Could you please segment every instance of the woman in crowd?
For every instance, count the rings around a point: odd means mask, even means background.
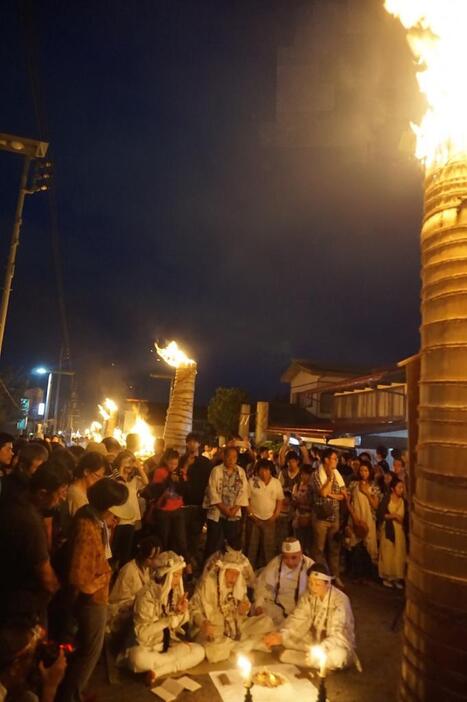
[[[128,499],[128,490],[125,485],[109,478],[102,478],[89,488],[87,494],[88,503],[81,508],[74,517],[69,543],[69,565],[67,571],[67,581],[78,627],[77,636],[77,649],[67,669],[60,696],[61,702],[77,702],[86,686],[101,654],[104,638],[111,571],[106,555],[107,531],[105,525],[111,507],[122,504]]]
[[[404,483],[394,476],[392,480],[390,493],[383,498],[378,511],[378,523],[380,538],[379,569],[379,575],[385,587],[402,589],[405,576],[407,549],[408,519],[408,506],[404,498]]]
[[[108,465],[106,459],[100,453],[94,452],[86,452],[79,461],[73,472],[74,479],[68,490],[67,500],[69,515],[72,518],[80,508],[88,503],[88,498],[87,494],[90,487],[105,476]]]
[[[118,454],[113,465],[113,476],[128,487],[128,498],[123,505],[112,508],[112,514],[120,520],[114,531],[112,542],[112,554],[119,567],[123,566],[131,559],[136,529],[141,529],[141,511],[139,503],[139,491],[147,485],[148,479],[142,465],[135,457],[131,451],[125,450]]]
[[[358,476],[358,480],[351,483],[347,497],[347,503],[350,514],[349,524],[347,528],[350,541],[351,554],[350,561],[350,576],[358,580],[371,579],[375,578],[378,559],[378,552],[376,522],[376,511],[379,505],[381,497],[379,490],[374,482],[374,471],[372,466],[368,461],[362,460],[360,464]]]
[[[109,599],[108,624],[111,631],[115,633],[123,630],[126,623],[130,621],[136,595],[143,587],[149,583],[152,576],[156,560],[161,550],[159,538],[155,537],[146,537],[137,545],[135,558],[127,563],[120,571],[111,591]]]
[[[167,449],[163,455],[159,467],[154,470],[153,481],[150,487],[151,503],[149,520],[160,540],[163,551],[173,550],[184,558],[187,564],[185,571],[191,575],[191,567],[188,555],[186,529],[183,509],[184,503],[182,494],[183,486],[178,472],[180,457],[178,452],[174,449]]]
[[[302,546],[303,552],[307,555],[311,555],[312,535],[311,525],[312,523],[312,511],[313,493],[311,487],[311,477],[313,470],[312,466],[308,465],[303,465],[300,471],[300,482],[294,485],[292,491],[292,503],[294,510],[294,515],[292,523],[295,536],[300,542]]]
[[[183,626],[189,622],[189,608],[187,596],[184,592],[182,575],[185,563],[182,557],[169,551],[159,555],[155,562],[155,578],[137,594],[134,609],[134,626],[137,644],[128,650],[128,662],[133,672],[147,672],[148,685],[153,686],[160,677],[196,666],[204,659],[204,648],[199,644],[180,641],[180,636],[184,636]]]

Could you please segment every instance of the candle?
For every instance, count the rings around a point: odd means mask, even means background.
[[[319,676],[324,678],[326,674],[326,667],[327,657],[326,652],[321,646],[317,645],[311,647],[310,652],[310,657],[312,661],[316,659],[319,664]]]
[[[244,682],[245,686],[251,686],[252,664],[248,657],[240,654],[237,658],[237,665],[241,676]]]

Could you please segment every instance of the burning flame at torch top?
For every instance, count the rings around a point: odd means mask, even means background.
[[[449,161],[467,157],[467,96],[463,88],[465,67],[467,63],[467,45],[466,36],[467,14],[467,0],[385,0],[385,9],[400,20],[407,31],[407,40],[419,68],[417,77],[421,92],[425,95],[428,105],[428,109],[420,125],[412,125],[417,137],[416,155],[429,167],[443,166]]]
[[[160,348],[156,343],[155,345],[158,355],[169,365],[175,368],[186,367],[191,367],[197,363],[193,360],[188,358],[184,352],[180,349],[175,341],[171,341],[165,348]]]
[[[106,398],[102,406],[100,403],[98,406],[99,412],[104,420],[108,421],[113,413],[117,412],[118,408],[117,404],[110,398]]]

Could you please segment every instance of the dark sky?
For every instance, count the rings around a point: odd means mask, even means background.
[[[42,0],[30,10],[27,31],[14,2],[3,4],[0,37],[2,91],[0,131],[39,137],[27,60],[32,51],[31,26],[35,34],[34,67],[55,166],[55,187],[71,348],[83,400],[98,398],[116,378],[130,382],[141,396],[163,398],[166,386],[146,380],[156,361],[150,350],[155,337],[176,338],[199,363],[198,399],[204,403],[218,385],[242,385],[255,398],[270,398],[280,389],[279,377],[292,356],[378,367],[414,353],[418,349],[419,241],[423,173],[413,159],[399,148],[401,137],[421,111],[411,60],[400,26],[382,10],[383,0],[285,0],[67,0]],[[57,362],[61,335],[48,220],[47,195],[38,194],[27,199],[2,363],[27,367]],[[0,152],[2,261],[10,233],[21,163],[19,157]]]

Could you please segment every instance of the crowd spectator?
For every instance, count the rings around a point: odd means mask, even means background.
[[[221,548],[225,540],[234,548],[240,550],[242,531],[241,525],[242,515],[241,507],[248,507],[248,484],[245,471],[237,464],[238,452],[236,447],[226,447],[224,451],[224,462],[220,465],[213,468],[210,475],[206,493],[206,500],[205,504],[208,509],[207,518],[207,534],[205,558]]]
[[[67,569],[67,582],[77,624],[77,650],[67,670],[60,692],[60,701],[65,702],[75,702],[80,699],[101,654],[104,638],[111,571],[107,558],[106,543],[108,537],[105,522],[111,508],[125,503],[128,497],[128,488],[122,483],[109,478],[102,478],[89,487],[87,494],[88,504],[83,505],[78,511],[73,522],[69,545],[69,565]]]
[[[408,519],[408,506],[404,498],[404,483],[394,475],[390,488],[390,492],[383,498],[378,510],[378,522],[380,542],[379,551],[379,575],[385,587],[402,589],[405,576],[407,549]]]
[[[376,511],[380,504],[381,494],[374,482],[374,469],[368,461],[360,461],[359,480],[352,483],[347,498],[347,502],[350,514],[348,529],[352,552],[350,561],[351,565],[351,577],[357,580],[371,579],[375,578],[378,559],[378,548],[376,528]]]
[[[206,519],[206,512],[203,503],[210,476],[212,465],[208,459],[200,454],[201,441],[198,434],[191,432],[186,436],[186,452],[181,462],[181,477],[183,481],[184,514],[188,546],[188,550],[191,556],[192,565],[196,567],[201,565],[200,546],[201,535]]]
[[[87,493],[89,488],[104,477],[108,468],[108,463],[106,458],[99,452],[86,452],[79,461],[74,471],[74,479],[68,490],[67,499],[69,515],[72,518],[80,508],[88,503]]]
[[[314,495],[314,512],[312,521],[313,537],[312,555],[317,562],[324,563],[328,562],[330,570],[335,579],[336,585],[343,586],[340,576],[340,541],[339,537],[340,523],[340,502],[345,499],[346,490],[344,481],[337,469],[338,456],[336,450],[327,447],[322,456],[322,464],[312,476],[312,487]]]
[[[144,469],[146,472],[149,481],[151,481],[155,470],[159,467],[162,458],[164,454],[165,448],[165,440],[162,438],[156,438],[154,442],[154,454],[147,459],[144,463]]]
[[[293,516],[292,525],[295,536],[300,542],[306,555],[310,555],[312,547],[312,525],[313,503],[313,492],[311,482],[313,471],[312,465],[303,465],[300,470],[300,481],[294,485],[292,491],[292,498]]]
[[[141,513],[139,501],[139,491],[148,484],[148,479],[141,463],[135,457],[131,451],[125,450],[118,454],[113,465],[113,473],[117,480],[121,481],[128,488],[128,498],[123,504],[114,506],[111,510],[113,515],[119,520],[113,532],[112,551],[114,559],[120,567],[124,566],[132,557],[133,548],[136,530],[141,528]]]
[[[292,496],[294,487],[300,483],[300,472],[301,458],[297,452],[293,450],[289,450],[285,455],[285,464],[282,468],[279,474],[279,479],[283,489],[284,497],[276,527],[276,549],[278,550],[283,542],[292,532],[293,506]]]
[[[12,462],[13,456],[13,449],[14,437],[7,433],[2,432],[0,435],[0,477],[6,475],[9,471]]]
[[[275,533],[276,523],[280,513],[284,496],[282,486],[278,478],[273,476],[274,466],[266,457],[257,462],[257,474],[249,479],[249,484],[248,531],[247,538],[248,546],[247,551],[248,557],[253,567],[259,567],[268,563],[275,556]]]

